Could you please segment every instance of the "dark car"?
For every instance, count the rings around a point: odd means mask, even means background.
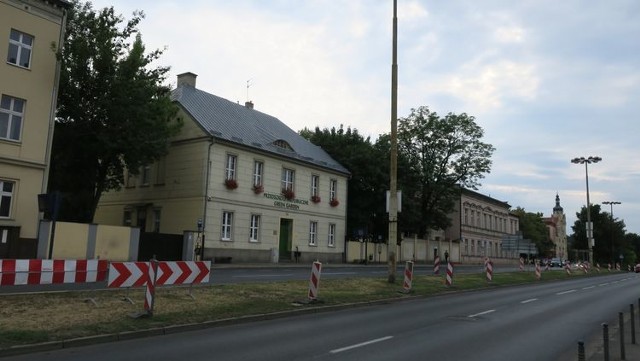
[[[640,263],[638,264],[636,264],[634,269],[635,273],[640,273]]]
[[[550,266],[553,267],[562,267],[563,265],[563,263],[561,259],[559,258],[552,258],[549,263]]]

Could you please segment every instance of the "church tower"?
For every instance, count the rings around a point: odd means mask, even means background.
[[[564,260],[568,257],[567,249],[566,216],[560,203],[560,197],[556,193],[555,204],[551,218],[545,218],[545,222],[549,230],[550,237],[555,246],[555,256]]]

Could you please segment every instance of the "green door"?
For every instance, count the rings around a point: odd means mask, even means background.
[[[289,219],[281,219],[280,225],[279,248],[279,260],[291,260],[292,230],[292,226],[293,220]]]

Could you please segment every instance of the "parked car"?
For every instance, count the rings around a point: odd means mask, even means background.
[[[635,273],[640,273],[640,263],[636,264],[634,269]]]
[[[552,258],[549,264],[551,268],[552,267],[562,267],[563,265],[563,263],[561,259],[559,258]]]

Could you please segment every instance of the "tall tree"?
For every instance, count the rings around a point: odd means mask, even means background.
[[[146,52],[137,27],[145,14],[136,11],[130,21],[115,13],[113,7],[95,11],[90,4],[76,1],[69,13],[64,48],[58,55],[61,62],[61,72],[56,126],[53,144],[52,166],[49,189],[61,191],[63,195],[60,219],[71,221],[92,222],[101,195],[107,191],[123,186],[125,168],[132,174],[137,174],[141,166],[150,164],[167,153],[168,139],[177,133],[181,125],[181,121],[175,119],[177,108],[170,100],[170,89],[163,85],[168,71],[168,67],[152,67],[151,63],[159,58],[161,51]]]
[[[442,117],[425,106],[412,110],[409,116],[399,119],[398,138],[399,152],[407,159],[410,173],[419,175],[413,186],[417,188],[413,194],[403,195],[403,197],[418,200],[420,215],[417,227],[419,235],[423,235],[429,229],[445,229],[451,224],[448,216],[454,209],[455,201],[459,196],[459,187],[476,190],[485,174],[490,172],[492,154],[495,149],[492,145],[482,142],[484,130],[475,123],[475,118],[464,113],[458,115],[450,113]]]
[[[357,129],[345,128],[341,124],[338,130],[334,127],[330,129],[316,127],[314,131],[306,128],[299,133],[314,144],[319,146],[350,171],[351,175],[348,185],[347,237],[355,238],[361,235],[377,238],[378,235],[383,235],[386,231],[384,202],[385,192],[388,186],[388,164],[381,163],[379,159],[384,159],[379,150],[374,148],[369,137],[365,138],[358,133]]]
[[[524,208],[518,207],[512,212],[517,215],[519,219],[519,227],[525,239],[529,239],[535,244],[540,256],[549,257],[554,254],[553,249],[554,245],[550,238],[548,229],[544,222],[542,213],[538,213],[526,212]]]
[[[622,220],[614,221],[608,212],[602,212],[600,204],[591,204],[590,217],[593,224],[593,235],[595,242],[593,250],[593,256],[594,262],[598,262],[605,263],[613,261],[615,262],[619,261],[618,257],[621,253],[626,260],[630,257],[624,254],[633,253],[633,247],[626,242],[625,233],[625,224]],[[576,253],[587,251],[586,221],[587,217],[586,205],[576,214],[576,220],[572,227],[574,242],[572,246]],[[613,235],[614,245],[611,244]]]

